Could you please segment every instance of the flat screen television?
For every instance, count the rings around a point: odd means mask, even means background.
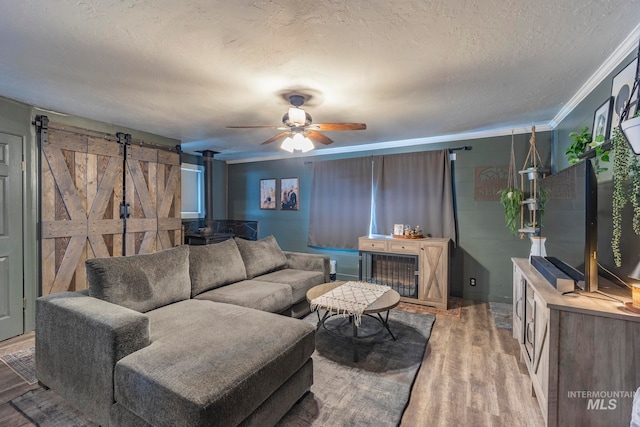
[[[584,290],[590,292],[597,290],[598,284],[597,245],[597,181],[594,169],[590,160],[586,159],[580,162],[541,180],[540,187],[544,202],[541,223],[541,236],[546,237],[545,248],[550,261],[575,280],[577,285]]]

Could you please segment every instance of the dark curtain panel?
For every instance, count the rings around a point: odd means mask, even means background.
[[[392,233],[394,224],[408,224],[414,227],[419,224],[425,235],[429,234],[433,237],[450,238],[456,242],[450,159],[448,149],[434,151],[382,156],[377,158],[374,173],[374,198],[375,202],[373,228],[373,233],[387,235]]]
[[[352,249],[357,249],[358,237],[368,235],[371,220],[372,172],[371,157],[361,157],[359,158],[314,162],[314,174],[312,183],[308,245],[324,247]]]

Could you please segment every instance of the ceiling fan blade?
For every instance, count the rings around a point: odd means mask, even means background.
[[[270,126],[266,125],[268,126],[226,126],[226,128],[262,128],[277,129],[281,127],[279,126]]]
[[[305,134],[308,138],[314,142],[320,143],[326,145],[333,143],[332,139],[316,131],[312,130],[305,133]]]
[[[271,143],[287,136],[291,133],[289,132],[283,132],[279,134],[274,136],[275,137],[270,138],[262,143],[261,145],[265,145]]]
[[[325,123],[323,124],[316,124],[312,125],[318,130],[325,131],[332,131],[353,130],[366,130],[366,124],[362,123]]]

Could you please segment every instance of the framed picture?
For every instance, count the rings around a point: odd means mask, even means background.
[[[624,107],[625,102],[629,99],[630,93],[636,76],[638,65],[638,58],[635,58],[613,78],[611,94],[613,98],[613,111],[610,128],[611,129],[615,128],[619,123],[620,115]],[[636,92],[631,100],[631,106],[628,118],[634,117],[637,109],[638,93]]]
[[[299,178],[282,178],[280,188],[281,196],[280,198],[281,210],[299,210]]]
[[[260,179],[260,209],[271,210],[276,210],[276,179]]]
[[[609,97],[601,106],[597,108],[594,114],[593,130],[592,135],[592,141],[599,144],[604,142],[610,134],[613,97]]]

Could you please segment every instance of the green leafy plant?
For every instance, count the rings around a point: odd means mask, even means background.
[[[522,206],[522,202],[524,199],[524,193],[518,188],[511,187],[500,190],[500,201],[504,208],[505,216],[505,224],[512,234],[517,235],[518,228],[518,224],[520,217],[520,213]]]
[[[565,154],[570,165],[577,163],[581,160],[580,156],[588,149],[592,148],[595,149],[595,161],[594,163],[596,175],[609,169],[602,166],[602,162],[610,162],[610,151],[602,148],[602,144],[606,141],[604,135],[598,135],[595,140],[592,141],[591,135],[589,132],[589,128],[585,126],[578,132],[572,132],[568,135],[572,138],[573,142],[566,150],[564,154]]]
[[[569,135],[573,141],[571,145],[565,150],[565,154],[570,165],[577,163],[581,160],[579,156],[583,154],[588,145],[591,141],[591,135],[589,132],[589,128],[585,126],[578,132],[571,132]]]

